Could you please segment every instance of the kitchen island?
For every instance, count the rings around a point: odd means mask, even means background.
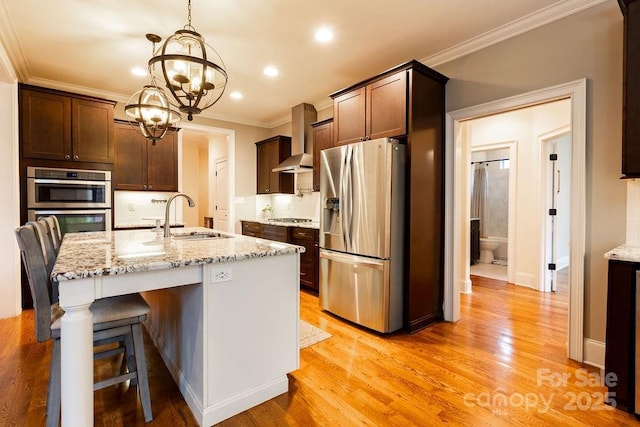
[[[65,235],[51,276],[59,282],[60,305],[66,311],[61,323],[62,373],[62,421],[65,426],[87,426],[93,423],[93,354],[90,304],[97,299],[140,291],[152,308],[145,326],[199,424],[209,426],[285,392],[288,388],[287,373],[299,368],[298,322],[299,318],[299,253],[302,247],[238,235],[218,233],[206,228],[174,229],[175,236],[164,238],[161,233],[147,230],[75,233]],[[203,239],[204,232],[215,234]]]

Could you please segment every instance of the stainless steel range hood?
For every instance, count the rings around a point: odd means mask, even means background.
[[[313,139],[311,124],[317,120],[317,113],[314,106],[306,103],[296,105],[292,109],[292,156],[286,159],[275,168],[271,170],[275,172],[298,173],[313,172],[313,163],[312,154],[313,146],[312,137]]]

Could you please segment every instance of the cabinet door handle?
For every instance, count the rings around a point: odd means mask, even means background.
[[[149,185],[148,188],[151,189],[152,189],[152,185]]]
[[[146,189],[147,187],[147,185],[143,185],[143,189]]]
[[[359,140],[359,141],[363,141],[366,139],[364,137],[360,137]]]
[[[78,155],[74,155],[73,158],[75,160],[79,160],[79,156]]]
[[[67,154],[63,157],[67,160],[68,160],[72,157],[68,154]]]

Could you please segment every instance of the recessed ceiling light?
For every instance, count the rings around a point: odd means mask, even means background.
[[[321,28],[316,31],[315,35],[315,39],[319,42],[325,43],[330,41],[333,39],[333,35],[332,31],[328,28]]]
[[[267,76],[272,77],[274,77],[278,75],[278,69],[273,66],[268,66],[264,69],[263,73]]]
[[[234,99],[242,99],[243,97],[242,93],[235,91],[230,94],[230,97]]]
[[[134,67],[131,69],[131,73],[134,75],[139,77],[143,77],[147,76],[147,71],[145,68],[139,67]]]

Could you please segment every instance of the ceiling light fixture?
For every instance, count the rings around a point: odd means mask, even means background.
[[[147,70],[145,68],[139,67],[136,66],[131,69],[131,73],[136,76],[141,77],[146,77],[148,74]]]
[[[201,34],[197,33],[191,23],[191,0],[188,0],[188,24],[168,38],[148,63],[150,72],[159,81],[163,81],[169,91],[170,102],[182,112],[187,114],[188,120],[192,120],[193,116],[210,107],[218,101],[224,92],[228,80],[228,76],[222,59],[215,49],[206,43]]]
[[[273,66],[268,66],[264,69],[263,73],[267,76],[272,77],[274,77],[278,75],[278,70]]]
[[[315,34],[315,38],[318,42],[322,42],[325,43],[331,41],[333,38],[333,34],[331,30],[327,28],[322,28],[317,30]]]
[[[177,127],[181,119],[180,113],[172,108],[164,91],[156,86],[152,77],[152,84],[145,86],[130,97],[124,108],[126,114],[130,117],[138,124],[143,135],[154,145],[165,136],[168,130],[172,127]],[[146,34],[147,39],[153,43],[152,55],[155,48],[155,44],[161,41],[160,37],[154,34]]]
[[[242,93],[235,91],[230,94],[230,97],[234,99],[242,99],[243,97]]]

